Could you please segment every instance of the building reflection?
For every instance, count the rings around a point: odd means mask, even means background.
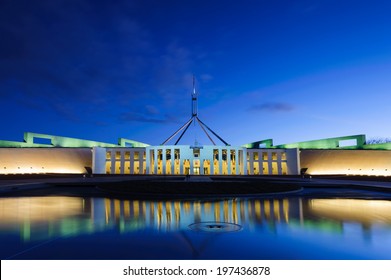
[[[355,223],[361,225],[367,235],[374,224],[391,225],[391,201],[381,200],[349,199],[305,199],[299,198],[267,199],[232,199],[172,201],[123,200],[106,198],[37,197],[28,198],[6,198],[0,199],[0,233],[18,233],[23,241],[30,241],[48,239],[56,237],[87,234],[113,229],[123,233],[145,230],[151,230],[164,232],[179,231],[188,231],[190,224],[201,222],[223,222],[239,224],[246,230],[253,231],[265,228],[278,234],[279,226],[285,225],[291,228],[301,228],[309,230],[330,231],[339,234],[343,233],[345,223]]]
[[[81,232],[94,232],[94,226],[90,214],[93,206],[91,200],[87,199],[67,197],[23,197],[21,198],[4,198],[0,199],[0,233],[9,232],[18,232],[22,240],[26,241],[30,241],[68,235],[77,235]]]
[[[161,231],[168,231],[188,229],[188,226],[193,223],[204,222],[223,222],[239,224],[257,225],[261,225],[265,222],[272,224],[280,222],[288,223],[292,216],[290,205],[293,203],[286,199],[257,200],[239,199],[229,199],[210,201],[150,201],[128,200],[104,199],[105,211],[104,220],[108,223],[119,223],[117,222],[136,224],[140,227],[154,229]]]
[[[363,224],[361,225],[369,226],[376,222],[378,224],[386,224],[391,225],[391,201],[385,200],[375,200],[353,199],[311,199],[309,202],[309,208],[312,213],[317,216],[321,216],[333,220],[343,222],[348,221]]]

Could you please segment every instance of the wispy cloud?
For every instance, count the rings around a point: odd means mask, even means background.
[[[158,115],[160,112],[158,108],[152,105],[146,105],[145,108],[148,113],[152,115]]]
[[[154,123],[158,124],[167,123],[177,123],[178,121],[176,118],[168,115],[165,115],[161,117],[156,116],[152,116],[150,115],[137,112],[124,112],[119,115],[119,121],[126,123],[138,122],[139,123]]]
[[[115,4],[103,1],[83,0],[42,0],[35,3],[28,0],[18,0],[18,5],[13,4],[14,0],[5,0],[0,11],[0,96],[8,99],[2,101],[13,103],[29,112],[34,110],[54,120],[100,126],[116,122],[120,124],[131,122],[148,123],[174,123],[189,111],[188,105],[191,89],[193,73],[197,71],[197,61],[209,59],[200,55],[201,49],[196,50],[175,37],[160,41],[153,26],[141,17],[137,17],[133,5],[142,5],[132,1],[115,1]],[[214,77],[206,72],[198,77],[200,83],[211,81]],[[170,112],[175,114],[176,118],[169,116]]]
[[[88,1],[43,0],[36,3],[26,0],[20,0],[20,5],[13,5],[11,0],[6,0],[0,12],[0,35],[2,42],[0,46],[0,95],[8,97],[15,95],[16,89],[25,108],[32,108],[38,99],[41,106],[48,107],[60,118],[72,122],[85,120],[94,110],[112,115],[116,119],[158,123],[173,121],[168,117],[157,118],[166,111],[182,110],[178,104],[186,95],[185,84],[190,91],[191,83],[187,83],[195,55],[174,40],[163,45],[155,41],[145,26],[131,16],[128,1],[119,1],[116,6],[111,3]],[[94,115],[98,124],[103,121],[102,114]],[[122,114],[125,108],[135,113]]]
[[[52,107],[53,111],[57,113],[59,115],[64,119],[68,121],[73,122],[79,123],[81,119],[80,118],[80,114],[79,114],[71,107],[66,104],[60,103],[56,103],[52,105]]]
[[[293,105],[287,103],[277,102],[269,102],[267,103],[257,104],[252,106],[247,109],[250,111],[261,111],[280,112],[289,112],[294,110],[295,109]]]
[[[203,73],[205,74],[201,74],[200,77],[201,80],[207,82],[213,80],[213,76],[209,74]]]

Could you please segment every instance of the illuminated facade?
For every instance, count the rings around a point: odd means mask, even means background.
[[[156,146],[120,137],[117,144],[26,132],[23,142],[6,141],[0,140],[0,174],[51,173],[75,173],[147,175],[277,175],[326,174],[391,175],[391,143],[368,145],[364,135],[356,135],[273,146],[272,138],[238,146],[231,146],[198,117],[198,94],[195,87],[195,80],[193,76],[193,90],[191,94],[191,118],[177,130],[160,145]],[[213,145],[177,145],[191,125],[199,125]],[[212,136],[216,137],[223,145],[216,145]],[[179,135],[173,145],[167,144]]]
[[[271,174],[277,175],[298,174],[299,170],[297,149],[247,149],[242,147],[224,146],[203,146],[174,145],[170,146],[149,146],[145,148],[101,148],[95,147],[93,150],[93,172],[97,174],[144,174],[167,175],[272,175]]]
[[[200,175],[238,175],[245,174],[244,151],[241,147],[221,146],[199,146],[195,147],[184,145],[173,145],[171,146],[151,146],[146,148],[148,156],[147,160],[148,174],[152,174],[181,175],[185,174]]]
[[[141,142],[120,138],[118,144],[114,144],[64,137],[32,133],[25,133],[23,142],[0,141],[0,174],[53,173],[71,173],[75,174],[90,173],[99,174],[192,175],[297,175],[303,173],[317,175],[334,174],[391,176],[391,143],[366,145],[365,135],[358,135],[280,145],[274,145],[271,139],[259,141],[240,146],[230,146],[206,145],[200,146],[178,145],[167,145],[151,146]]]
[[[25,133],[25,142],[0,141],[0,174],[49,173],[82,173],[91,172],[95,174],[124,174],[135,175],[139,174],[168,175],[262,175],[274,174],[279,175],[299,173],[298,154],[298,149],[264,149],[256,148],[248,149],[244,147],[208,145],[199,146],[179,145],[170,145],[150,146],[144,143],[121,138],[118,145],[78,139],[31,133]],[[50,141],[43,144],[41,139]]]
[[[273,145],[272,139],[263,140],[239,146],[231,146],[198,117],[198,96],[193,76],[193,90],[191,94],[191,114],[189,119],[160,145],[156,146],[120,137],[117,144],[26,132],[23,142],[5,141],[0,139],[0,174],[51,173],[75,173],[147,175],[280,175],[319,174],[380,175],[391,176],[391,143],[375,144],[367,145],[365,135],[357,135],[317,140],[281,145]],[[192,124],[200,126],[213,145],[177,145]],[[216,145],[212,136],[216,137],[223,145]],[[179,135],[173,146],[168,143]]]

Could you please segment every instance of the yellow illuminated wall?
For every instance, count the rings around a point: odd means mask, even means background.
[[[0,174],[52,173],[86,173],[86,167],[92,168],[92,152],[90,148],[0,148]]]
[[[289,175],[299,173],[300,168],[307,169],[306,173],[316,175],[337,174],[360,175],[376,175],[391,176],[391,150],[369,150],[313,149],[309,150],[255,149],[250,149],[246,151],[227,149],[211,149],[207,154],[193,160],[193,154],[184,149],[181,155],[177,154],[180,149],[172,148],[172,153],[170,157],[162,153],[163,149],[148,149],[151,154],[146,161],[146,148],[106,148],[106,159],[102,158],[102,173],[115,174],[183,174],[189,173],[194,174],[246,174],[250,175],[271,174]],[[58,173],[86,173],[88,168],[92,168],[93,152],[91,148],[45,148],[0,148],[0,174]],[[205,153],[208,147],[206,145],[200,153]],[[247,162],[242,160],[243,156],[247,156]]]
[[[363,175],[376,175],[391,176],[391,151],[371,150],[300,150],[300,158],[301,168],[308,168],[306,173],[315,175],[334,174]]]

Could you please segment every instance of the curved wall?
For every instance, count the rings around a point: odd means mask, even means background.
[[[86,173],[86,167],[92,168],[92,152],[90,148],[0,148],[0,174],[12,174],[35,173]]]
[[[91,148],[0,148],[0,174],[44,173],[86,173],[85,167],[92,168],[92,160],[93,154]],[[302,168],[307,168],[307,173],[316,175],[335,174],[370,175],[380,175],[391,176],[391,151],[371,150],[300,150],[299,166]]]
[[[391,176],[391,151],[369,150],[300,150],[300,158],[301,168],[308,168],[306,172],[308,174],[320,175],[329,174],[340,174],[363,175],[374,175]]]

